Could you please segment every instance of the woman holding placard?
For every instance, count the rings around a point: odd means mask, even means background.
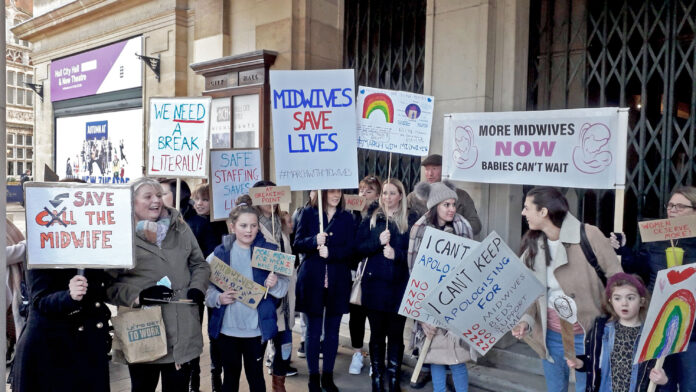
[[[446,391],[446,367],[450,368],[456,392],[468,391],[468,372],[465,362],[474,359],[476,354],[462,339],[446,330],[426,323],[416,322],[412,333],[411,346],[418,349],[421,356],[425,356],[424,363],[430,364],[434,391],[441,392]],[[416,256],[427,226],[463,237],[471,239],[474,235],[470,224],[463,216],[456,213],[457,194],[456,189],[452,183],[445,181],[430,184],[425,182],[419,183],[416,187],[415,192],[418,197],[426,201],[427,211],[413,226],[410,233],[407,260],[409,272],[413,269]],[[423,347],[427,337],[432,337],[430,348],[427,352],[423,352]]]
[[[673,246],[670,241],[645,242],[639,246],[639,251],[633,253],[630,248],[625,246],[625,236],[611,233],[612,244],[622,258],[622,264],[626,270],[640,272],[649,277],[648,290],[653,290],[658,271],[676,265],[696,263],[696,237],[678,239],[673,241]],[[669,356],[665,359],[664,367],[670,380],[668,384],[659,390],[663,391],[676,391],[678,385],[680,391],[696,392],[696,373],[693,368],[696,358],[696,328],[693,329],[687,351]],[[668,219],[688,216],[696,218],[696,187],[686,186],[679,186],[673,191],[669,200],[665,206]]]
[[[163,188],[155,179],[141,178],[133,182],[135,226],[135,268],[117,273],[116,281],[106,290],[111,302],[118,306],[135,307],[146,305],[160,305],[167,338],[167,352],[165,356],[148,363],[129,364],[132,391],[155,391],[161,374],[163,391],[188,391],[191,361],[202,353],[203,343],[198,305],[203,303],[210,275],[210,269],[203,257],[195,237],[177,210],[164,206],[162,198]]]
[[[408,214],[404,186],[399,180],[391,178],[383,183],[380,201],[371,206],[366,217],[359,226],[357,237],[357,254],[366,258],[362,283],[362,305],[366,310],[371,332],[369,345],[372,374],[372,391],[384,391],[384,384],[388,384],[390,392],[399,391],[400,371],[404,348],[403,335],[406,318],[398,314],[398,308],[401,302],[409,276],[407,262],[408,240],[408,230],[418,217],[414,214]],[[388,382],[385,382],[385,350],[387,359],[386,373]]]
[[[567,200],[560,191],[552,187],[535,187],[527,193],[522,213],[529,225],[529,230],[522,239],[522,259],[540,282],[547,282],[547,291],[526,313],[512,332],[519,340],[530,332],[533,340],[545,356],[543,364],[548,392],[568,391],[570,371],[565,360],[564,339],[568,349],[574,348],[575,355],[582,355],[584,351],[584,337],[593,325],[596,318],[603,313],[604,287],[600,273],[607,278],[622,270],[608,240],[597,227],[582,223],[570,214]],[[575,389],[579,392],[585,390],[586,374],[576,373]],[[596,260],[597,270],[593,267],[582,248],[583,243],[589,244]],[[570,312],[558,312],[560,302],[565,303]]]
[[[306,356],[310,375],[309,392],[319,392],[322,388],[328,392],[339,391],[333,380],[333,371],[338,345],[338,335],[341,317],[349,311],[349,301],[351,285],[350,264],[353,258],[352,249],[354,241],[354,224],[352,215],[344,209],[343,192],[337,188],[321,192],[300,214],[293,246],[296,251],[306,255],[299,269],[296,291],[296,310],[306,314],[307,322]],[[322,333],[322,321],[324,326],[323,355],[323,373],[319,373],[319,359],[320,337]],[[322,219],[324,231],[320,231],[319,196],[323,207]]]

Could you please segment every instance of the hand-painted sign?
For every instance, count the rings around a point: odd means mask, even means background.
[[[210,263],[211,271],[210,282],[219,288],[224,291],[234,290],[238,292],[236,300],[250,307],[255,309],[263,297],[266,291],[265,287],[256,283],[252,280],[247,278],[232,268],[214,255]]]
[[[25,185],[27,245],[27,259],[29,268],[132,268],[134,257],[133,235],[134,221],[132,210],[132,192],[130,187],[125,185],[90,185],[78,183],[50,183],[30,182]]]
[[[359,211],[363,211],[364,208],[367,203],[367,198],[357,195],[352,195],[344,194],[345,206],[347,210]]]
[[[357,101],[358,127],[358,147],[367,149],[421,156],[427,155],[429,150],[432,119],[434,104],[434,97],[408,92],[371,88],[360,86]]]
[[[289,186],[269,186],[267,187],[258,187],[249,189],[249,196],[251,197],[253,205],[272,205],[291,202],[291,191]]]
[[[696,292],[696,266],[691,264],[658,271],[656,282],[634,360],[633,364],[685,351],[688,347],[696,313],[696,300],[693,296]]]
[[[427,227],[417,253],[408,283],[398,313],[406,317],[441,327],[445,327],[443,323],[429,313],[427,308],[423,307],[423,301],[426,297],[449,273],[453,273],[467,256],[473,253],[478,246],[479,242],[442,231],[431,227]]]
[[[288,185],[294,190],[331,189],[344,189],[357,188],[358,182],[355,105],[354,104],[354,70],[270,71],[270,78],[276,176],[278,185]]]
[[[231,211],[235,206],[235,201],[238,196],[248,193],[254,183],[261,180],[263,176],[260,153],[258,149],[250,150],[214,150],[210,152],[211,159],[210,163],[212,198],[212,220],[221,220],[226,219]]]
[[[172,177],[207,178],[208,160],[208,138],[210,122],[210,115],[211,97],[187,97],[183,98],[150,98],[147,175],[158,177]]]
[[[443,142],[443,179],[490,183],[547,185],[565,187],[611,189],[624,186],[625,180],[627,129],[627,110],[615,108],[594,108],[550,111],[465,113],[446,115]]]
[[[252,259],[252,267],[263,269],[287,276],[292,276],[294,271],[295,255],[267,249],[256,247],[253,252]]]
[[[482,355],[489,351],[498,340],[518,323],[524,313],[545,290],[544,286],[532,275],[497,233],[492,232],[472,253],[457,265],[455,270],[448,274],[423,300],[423,308],[442,323],[446,329],[460,334],[465,341]]]
[[[639,226],[642,242],[649,242],[669,240],[676,240],[682,238],[696,237],[696,215],[688,215],[679,217],[664,219],[639,222]]]

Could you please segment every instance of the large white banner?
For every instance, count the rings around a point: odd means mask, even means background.
[[[27,259],[29,268],[132,268],[134,257],[134,217],[132,209],[132,191],[129,185],[90,185],[78,183],[52,183],[30,182],[25,184],[27,249]]]
[[[147,172],[149,176],[160,177],[207,178],[210,117],[211,97],[182,97],[180,98],[150,98],[148,141]]]
[[[358,187],[358,178],[354,84],[354,70],[273,71],[270,72],[272,118],[273,122],[275,163],[277,184],[290,186],[294,190],[331,189],[349,189]]]
[[[358,133],[358,147],[368,149],[412,155],[423,156],[428,155],[434,102],[434,97],[402,91],[397,91],[360,86],[357,99]]]
[[[598,108],[545,111],[513,112],[462,113],[446,115],[443,140],[443,178],[463,181],[491,183],[541,185],[565,187],[603,189],[622,188],[625,183],[627,128],[627,110],[616,108]]]
[[[56,118],[56,172],[60,178],[76,178],[91,183],[125,183],[142,176],[143,158],[143,112],[141,108],[93,114]]]
[[[238,150],[214,150],[210,151],[211,191],[211,220],[223,220],[227,218],[232,209],[236,206],[235,201],[240,195],[248,193],[253,184],[263,179],[263,174],[259,149]]]

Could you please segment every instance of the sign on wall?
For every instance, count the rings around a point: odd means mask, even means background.
[[[61,179],[68,178],[80,179],[90,183],[125,183],[142,176],[143,158],[143,143],[142,108],[68,117],[56,117],[56,160],[55,165],[56,171]]]
[[[360,86],[358,90],[357,101],[358,131],[358,147],[360,148],[413,155],[422,156],[427,155],[429,150],[432,119],[434,104],[434,97],[408,92],[373,88]]]
[[[184,97],[182,98],[151,98],[149,115],[147,171],[149,176],[159,177],[206,178],[208,166],[208,140],[210,121],[210,115],[211,97]]]
[[[230,97],[212,99],[211,104],[210,148],[216,149],[219,148],[231,148],[231,137],[230,133],[231,127],[231,122]]]
[[[142,54],[142,37],[136,37],[51,62],[49,72],[50,76],[51,102],[122,90],[142,86],[142,62],[134,54]]]
[[[346,70],[270,71],[271,103],[273,123],[276,178],[278,185],[288,185],[294,190],[331,189],[343,189],[358,188],[358,176],[354,87],[354,70]]]
[[[25,193],[27,244],[27,260],[29,268],[132,268],[134,257],[134,217],[132,209],[132,189],[126,185],[90,185],[78,183],[52,183],[30,182],[25,184]]]
[[[249,150],[214,150],[210,152],[211,192],[211,220],[225,220],[235,205],[235,201],[238,196],[248,193],[252,185],[262,179],[262,172],[260,152],[257,148]]]
[[[490,183],[546,185],[565,187],[607,189],[622,187],[625,183],[627,128],[627,110],[615,108],[595,108],[546,111],[465,113],[446,115],[443,139],[443,179]]]

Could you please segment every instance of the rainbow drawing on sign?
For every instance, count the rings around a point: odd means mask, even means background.
[[[651,330],[647,337],[639,358],[638,362],[661,357],[674,353],[682,352],[688,343],[693,326],[696,307],[696,301],[692,293],[686,289],[680,289],[673,293],[664,304],[660,310]]]
[[[368,118],[373,112],[377,110],[381,111],[384,115],[387,123],[393,123],[394,119],[394,109],[393,104],[391,98],[387,95],[383,93],[373,93],[366,96],[363,103],[363,109],[362,118]]]

